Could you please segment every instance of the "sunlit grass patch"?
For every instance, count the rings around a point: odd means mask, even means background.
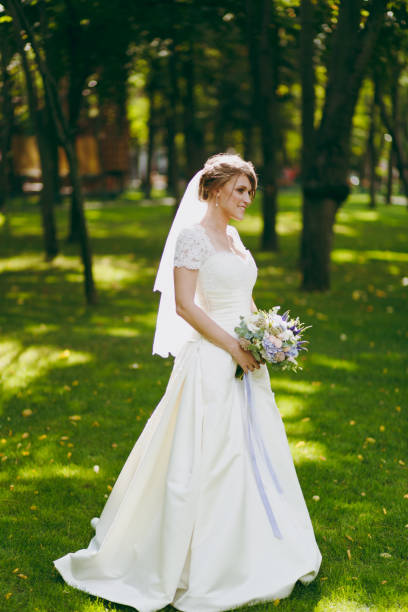
[[[10,341],[0,343],[0,353],[3,356],[0,358],[2,386],[5,391],[16,391],[34,382],[36,378],[46,375],[47,371],[54,368],[57,364],[60,368],[62,364],[68,366],[82,364],[90,360],[91,356],[83,352],[82,353],[65,349],[59,349],[49,346],[35,346],[23,347],[21,343]]]

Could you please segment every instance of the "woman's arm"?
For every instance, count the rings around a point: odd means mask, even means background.
[[[254,313],[258,311],[258,308],[257,308],[253,298],[252,296],[251,312]]]
[[[258,363],[250,352],[245,351],[241,348],[237,339],[222,328],[203,311],[194,301],[198,272],[198,270],[192,270],[182,267],[174,267],[174,279],[176,310],[177,314],[187,321],[191,326],[213,343],[230,353],[235,360],[239,363],[245,372],[259,367]]]

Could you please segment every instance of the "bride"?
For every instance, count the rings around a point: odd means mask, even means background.
[[[178,610],[193,612],[225,611],[248,604],[288,597],[298,579],[306,585],[316,577],[322,559],[292,460],[284,427],[271,390],[267,367],[241,348],[234,330],[241,316],[257,310],[251,295],[258,269],[250,252],[243,245],[236,229],[228,221],[241,221],[256,192],[257,180],[253,166],[236,155],[222,154],[211,157],[190,182],[182,200],[165,245],[155,285],[161,294],[153,351],[163,356],[175,355],[175,363],[164,395],[152,414],[123,467],[100,517],[90,521],[96,531],[87,548],[61,557],[53,563],[67,583],[86,592],[146,612],[153,612],[170,604]],[[234,377],[237,363],[245,371],[245,382]]]

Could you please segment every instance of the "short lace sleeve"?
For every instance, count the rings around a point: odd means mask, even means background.
[[[175,249],[174,264],[175,267],[185,267],[189,269],[199,269],[210,253],[208,243],[199,227],[193,225],[192,227],[183,229],[178,236]]]

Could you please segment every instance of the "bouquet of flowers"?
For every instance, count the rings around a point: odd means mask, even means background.
[[[237,333],[242,349],[250,351],[258,362],[267,362],[285,369],[296,371],[301,368],[296,360],[300,350],[306,350],[307,341],[302,339],[304,331],[310,327],[300,322],[298,317],[291,318],[288,310],[283,315],[277,314],[281,306],[275,306],[268,311],[260,310],[245,317],[240,315],[240,324],[233,330]],[[242,379],[244,372],[238,364],[235,377]]]

